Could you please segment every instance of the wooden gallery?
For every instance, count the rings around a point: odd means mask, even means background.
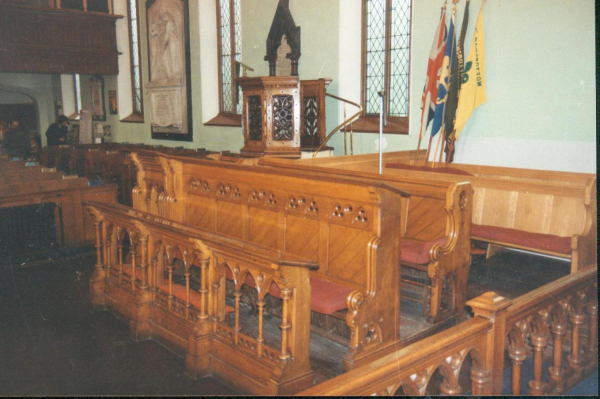
[[[597,394],[597,383],[589,388],[598,366],[597,221],[594,1],[553,0],[335,0],[0,0],[0,133],[3,137],[0,164],[0,249],[3,255],[0,283],[9,310],[2,314],[8,333],[0,351],[8,364],[31,355],[29,361],[46,363],[44,351],[30,351],[27,337],[63,335],[51,344],[67,341],[88,351],[45,371],[23,365],[16,372],[33,383],[28,390],[0,366],[0,395],[230,395],[558,395]],[[152,390],[150,367],[164,370],[191,390]],[[104,378],[112,367],[123,381],[122,390],[105,385],[86,391],[78,389]],[[60,381],[60,369],[88,358],[72,386]],[[41,305],[22,301],[20,280],[49,287],[32,295]],[[125,366],[109,359],[116,341],[133,353]],[[64,321],[28,323],[29,311]],[[99,350],[88,349],[100,338]]]

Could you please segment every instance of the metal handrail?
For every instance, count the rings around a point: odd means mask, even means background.
[[[312,158],[315,158],[318,153],[326,144],[334,134],[340,130],[353,122],[359,118],[363,111],[363,107],[359,104],[337,96],[327,93],[325,93],[326,96],[331,97],[335,99],[352,105],[358,108],[358,112],[353,115],[349,118],[344,121],[334,129],[327,135],[325,139],[314,153],[313,152]]]

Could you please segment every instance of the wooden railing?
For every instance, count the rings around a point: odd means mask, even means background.
[[[512,306],[508,309],[506,319],[507,348],[512,367],[512,395],[524,394],[535,395],[560,395],[581,380],[584,376],[597,367],[597,314],[598,310],[597,289],[597,266],[587,270],[573,274],[515,299]],[[534,369],[532,376],[524,376],[520,366],[527,358],[533,358]],[[549,364],[549,379],[544,382],[542,378],[544,363]],[[525,378],[528,382],[528,392],[521,392],[521,382]]]
[[[529,382],[529,394],[539,395],[564,393],[597,367],[597,268],[593,267],[567,276],[518,298],[511,302],[491,292],[486,293],[468,302],[475,316],[471,319],[449,329],[299,393],[297,395],[394,395],[400,393],[411,395],[445,394],[456,395],[466,392],[469,387],[464,383],[470,363],[470,395],[520,394],[520,382],[524,378],[520,365],[529,357],[533,357],[534,371]],[[502,382],[506,349],[512,362],[512,392],[502,392]],[[548,359],[550,364],[548,381],[542,381],[543,364]],[[552,356],[544,356],[544,349],[552,348]],[[568,364],[562,365],[564,356]]]
[[[284,258],[281,253],[249,244],[242,244],[217,234],[207,234],[199,230],[139,212],[123,206],[89,202],[88,209],[94,219],[96,231],[97,262],[90,286],[93,304],[95,308],[113,307],[130,321],[131,335],[136,340],[150,338],[157,339],[186,357],[187,373],[193,377],[210,373],[209,355],[223,363],[219,369],[226,377],[242,370],[249,378],[240,385],[252,392],[264,392],[271,394],[296,392],[311,383],[313,374],[309,361],[311,287],[309,281],[309,269],[316,269],[318,265],[293,256]],[[280,336],[266,340],[267,322],[264,317],[265,298],[267,294],[279,296],[281,300]],[[242,287],[248,284],[258,292],[258,316],[243,327],[240,320]],[[234,281],[234,305],[229,307],[226,302],[226,278]],[[199,288],[194,290],[191,286],[192,267],[199,269]],[[185,285],[178,284],[174,278],[174,271],[182,265]],[[236,364],[227,364],[230,358],[236,358]],[[128,246],[128,255],[123,249]]]

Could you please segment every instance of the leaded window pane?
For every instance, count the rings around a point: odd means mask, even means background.
[[[387,116],[406,117],[408,114],[408,100],[410,41],[410,30],[411,0],[366,0],[366,29],[365,80],[364,85],[365,93],[365,102],[364,107],[367,115],[380,114],[381,102],[378,92],[388,88],[387,99]],[[385,25],[389,22],[390,26]]]
[[[81,99],[81,98],[80,74],[75,74],[74,76],[75,86],[76,107],[76,112],[80,112],[82,108]]]
[[[233,9],[231,9],[231,0],[218,0],[220,19],[219,33],[221,44],[220,49],[221,68],[220,66],[221,82],[221,99],[222,97],[221,111],[225,113],[241,113],[241,89],[232,79],[239,76],[235,61],[241,61],[241,23],[240,0],[233,0]]]
[[[366,99],[365,109],[367,114],[376,114],[380,112],[380,102],[378,92],[384,89],[385,65],[385,34],[386,4],[386,0],[369,0],[367,3],[367,21],[366,60]]]
[[[408,115],[408,100],[409,64],[410,28],[411,0],[392,0],[392,14],[390,64],[390,92],[389,115],[403,117]]]
[[[129,19],[131,35],[130,39],[132,76],[133,96],[133,106],[134,112],[141,114],[143,113],[142,98],[141,70],[140,65],[138,27],[138,21],[137,0],[129,0]]]

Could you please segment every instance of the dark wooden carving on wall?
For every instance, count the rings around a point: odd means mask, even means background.
[[[285,35],[290,51],[286,56],[291,62],[291,76],[298,76],[298,61],[301,55],[300,32],[300,28],[295,25],[293,18],[289,9],[289,0],[280,0],[267,38],[267,54],[264,59],[269,62],[269,76],[278,76],[277,71],[278,51],[282,43],[282,39]]]
[[[0,52],[4,55],[0,56],[0,71],[5,72],[81,74],[118,75],[118,54],[115,21],[123,16],[97,13],[89,13],[72,10],[64,10],[17,5],[0,1]]]

